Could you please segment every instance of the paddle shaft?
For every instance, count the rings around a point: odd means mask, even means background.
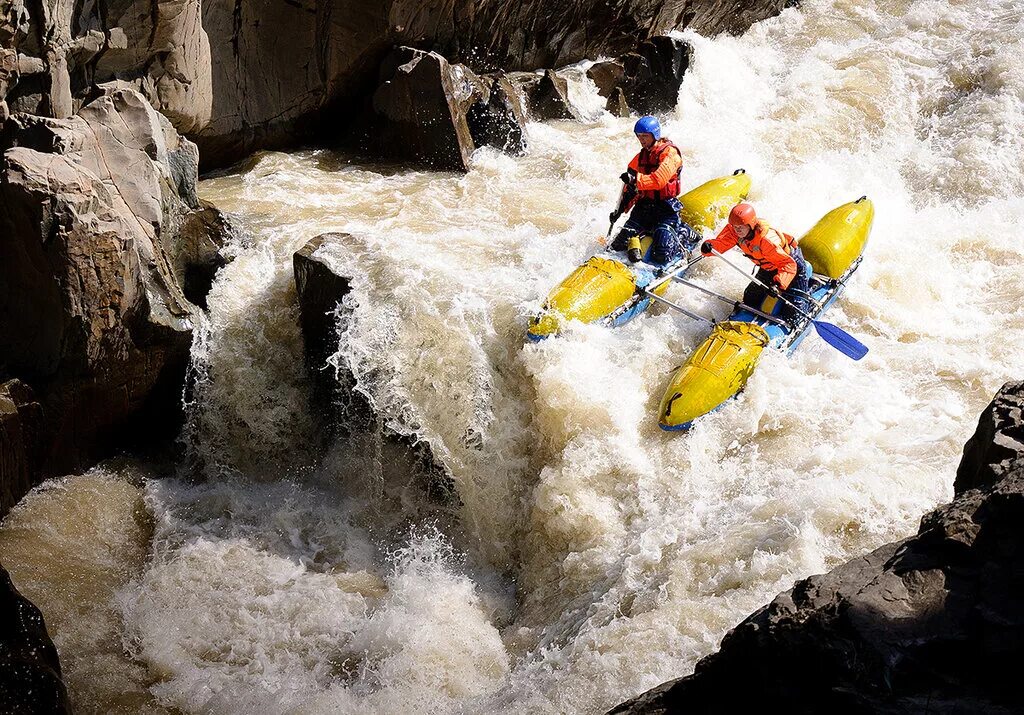
[[[726,296],[719,294],[677,276],[673,276],[674,280],[682,284],[695,289],[705,294],[718,299],[734,307],[742,308],[751,313],[778,325],[784,325],[785,321],[775,316],[771,315],[738,301],[734,301]]]
[[[811,321],[816,322],[812,316],[784,297],[779,290],[763,282],[754,275],[749,274],[739,266],[726,259],[724,255],[718,251],[712,248],[712,253],[718,257],[735,270],[754,282],[767,290],[776,298],[792,308],[801,315]]]

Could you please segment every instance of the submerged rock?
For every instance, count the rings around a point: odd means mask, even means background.
[[[844,712],[885,713],[1010,713],[1024,710],[1024,692],[1018,687],[1018,664],[1024,661],[1024,468],[1024,382],[1007,383],[985,411],[958,470],[955,500],[923,517],[918,535],[886,546],[824,574],[805,579],[739,624],[723,640],[720,651],[699,661],[692,676],[664,684],[611,711],[630,714],[740,712],[773,708],[798,713]]]
[[[435,456],[428,443],[396,432],[386,424],[387,417],[378,413],[367,395],[357,389],[356,378],[342,360],[334,358],[342,343],[341,326],[353,308],[343,302],[350,292],[350,279],[337,273],[316,254],[321,247],[352,240],[347,233],[327,233],[310,240],[294,257],[293,263],[305,349],[305,359],[313,384],[313,407],[324,430],[325,442],[334,445],[334,458],[357,467],[354,472],[364,475],[374,491],[370,496],[378,500],[391,500],[404,504],[404,511],[421,512],[454,506],[458,502],[449,473]],[[408,503],[410,486],[427,498],[415,503]]]
[[[48,634],[41,612],[15,588],[7,571],[0,565],[0,712],[21,715],[57,715],[71,712],[56,649]]]
[[[196,308],[182,290],[191,266],[208,266],[221,239],[215,229],[192,228],[183,235],[180,229],[202,210],[195,193],[198,157],[195,145],[184,139],[135,90],[108,86],[76,116],[61,121],[17,114],[5,123],[0,181],[0,281],[7,289],[0,292],[0,348],[7,376],[19,378],[32,387],[43,410],[41,462],[34,478],[70,470],[135,439],[172,434],[179,424],[181,392]]]

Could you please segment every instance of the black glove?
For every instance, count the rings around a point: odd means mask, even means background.
[[[700,250],[703,255],[710,255],[713,249],[712,245],[707,240],[700,245]]]
[[[627,251],[627,256],[630,263],[636,263],[642,260],[642,256],[641,251],[638,249],[632,248]]]
[[[612,211],[609,215],[609,220],[611,224],[614,224],[618,219],[621,214],[620,214],[616,211]]]
[[[620,175],[620,180],[627,186],[631,187],[635,187],[637,174],[634,170],[630,169]]]

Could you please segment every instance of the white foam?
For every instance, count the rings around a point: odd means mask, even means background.
[[[204,457],[244,476],[194,493],[176,486],[150,491],[164,537],[156,561],[124,603],[141,658],[163,677],[156,692],[184,711],[339,712],[595,712],[692,668],[739,619],[800,578],[913,532],[922,512],[947,498],[962,445],[993,391],[1024,368],[1023,243],[1024,72],[1019,62],[1024,26],[1014,2],[890,2],[808,1],[738,38],[685,36],[696,48],[668,133],[683,149],[686,187],[744,166],[755,180],[751,198],[770,221],[798,236],[830,208],[867,193],[878,213],[863,265],[828,318],[869,344],[869,357],[854,364],[811,335],[792,358],[766,355],[744,392],[683,435],[661,433],[653,415],[671,372],[704,336],[704,328],[659,308],[618,330],[581,326],[539,345],[523,344],[526,321],[550,288],[596,249],[617,190],[615,177],[636,150],[629,122],[604,114],[584,124],[530,125],[530,154],[519,160],[481,149],[466,176],[354,167],[326,152],[265,155],[249,172],[203,183],[204,196],[244,216],[256,243],[227,268],[211,294],[211,328],[197,353],[208,376],[193,414],[194,439]],[[323,249],[322,257],[354,279],[348,338],[339,356],[394,429],[426,439],[452,472],[461,503],[465,557],[448,554],[448,535],[417,535],[394,561],[378,548],[372,510],[333,504],[332,488],[305,482],[290,488],[303,507],[276,510],[275,480],[314,460],[291,278],[291,252],[327,229],[350,232],[351,244]],[[737,296],[744,284],[732,271],[707,261],[696,279]],[[675,286],[670,295],[704,314],[723,316],[721,305]]]

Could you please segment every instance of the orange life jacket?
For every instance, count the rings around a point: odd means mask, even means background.
[[[681,152],[675,144],[669,140],[665,139],[652,146],[651,150],[642,149],[638,156],[638,171],[642,174],[652,174],[659,168],[666,153],[671,150],[675,150],[681,157]],[[681,167],[664,187],[658,190],[639,190],[639,199],[646,199],[665,200],[677,198],[680,193],[680,183]]]
[[[745,255],[759,267],[776,274],[779,284],[783,289],[787,288],[795,276],[798,266],[792,255],[797,247],[797,240],[792,236],[773,228],[764,221],[758,221],[753,231],[748,232],[746,238],[740,239],[731,225],[727,225],[711,243],[715,250],[723,253],[733,246],[738,246]]]

